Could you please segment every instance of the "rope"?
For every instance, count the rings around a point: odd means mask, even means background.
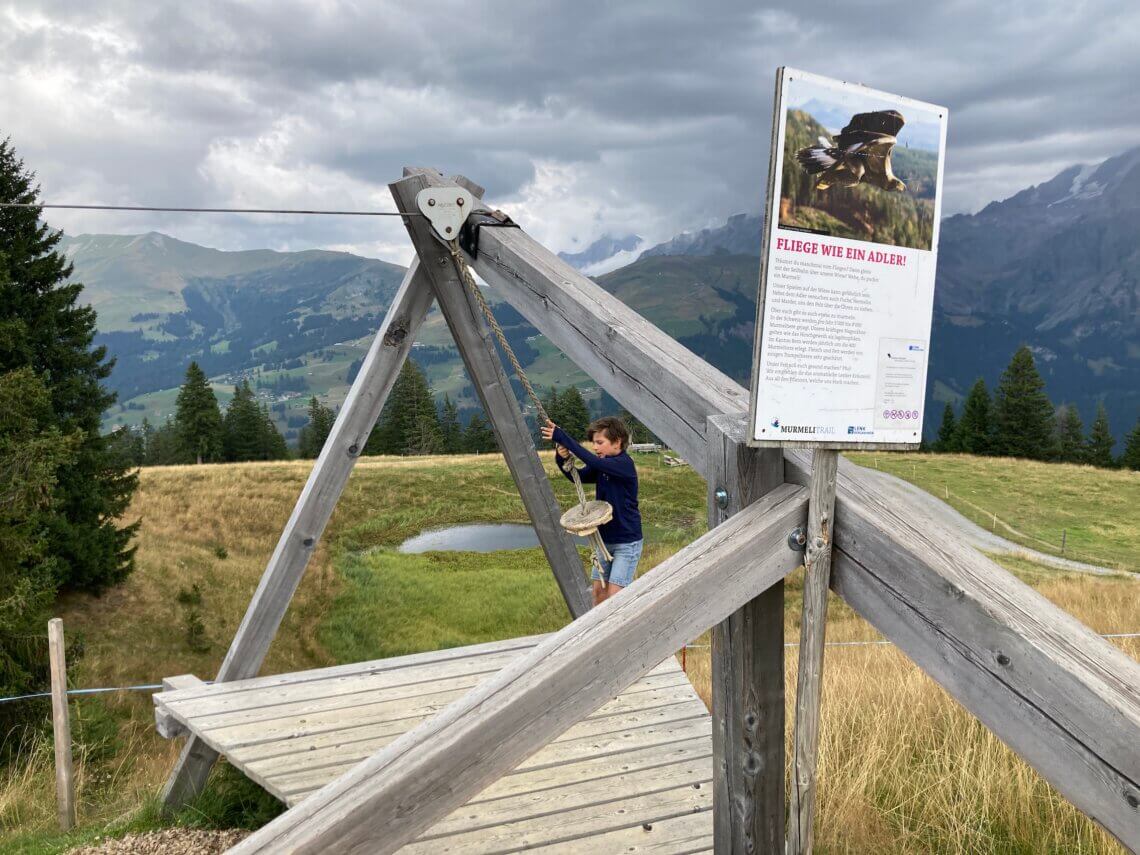
[[[462,256],[457,238],[446,242],[455,267],[458,274],[474,298],[503,351],[506,355],[516,375],[534,406],[538,416],[544,424],[551,420],[516,356],[482,292],[479,288],[469,267]],[[607,561],[613,560],[596,528],[589,536],[592,546],[592,564],[604,580],[599,556],[604,556]],[[576,491],[580,507],[584,508],[586,504],[585,494],[578,471],[571,458],[567,457],[564,462],[559,464],[563,471],[569,473]]]

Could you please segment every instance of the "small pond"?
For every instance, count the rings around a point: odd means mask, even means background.
[[[420,553],[428,551],[467,551],[486,552],[537,547],[540,543],[531,525],[506,523],[502,524],[466,524],[426,530],[400,544],[398,551],[404,553]],[[580,544],[586,545],[585,539],[577,538]]]

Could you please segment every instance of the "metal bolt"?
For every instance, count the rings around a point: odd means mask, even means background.
[[[438,264],[441,266],[445,266],[447,262],[447,261],[446,257],[441,256],[438,260]]]
[[[445,226],[445,232],[449,234],[453,231],[451,226],[447,226],[446,228]]]
[[[723,510],[727,508],[729,500],[729,495],[726,489],[722,487],[718,487],[714,492],[714,496],[717,506]]]
[[[428,201],[428,205],[431,206],[435,206],[436,202],[437,201],[433,198],[429,198]]]
[[[349,454],[355,456],[359,451],[359,446],[356,444],[351,444],[348,449]]]
[[[303,546],[309,547],[313,546],[314,542],[314,538],[308,537],[303,540]]]
[[[790,549],[794,551],[802,551],[805,547],[807,540],[806,533],[802,527],[797,526],[788,534],[787,542]]]
[[[457,205],[461,207],[464,205],[464,200],[462,197],[458,197],[460,198],[457,198]]]

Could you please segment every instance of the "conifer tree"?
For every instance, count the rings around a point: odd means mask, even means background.
[[[479,411],[472,415],[464,432],[463,440],[464,450],[468,453],[488,453],[496,450],[498,446],[493,430],[484,415]]]
[[[65,435],[60,431],[48,388],[29,366],[0,374],[0,696],[12,696],[40,690],[48,681],[46,647],[32,641],[44,635],[43,625],[60,583],[68,578],[62,558],[52,550],[49,523],[55,512],[54,482],[60,469],[73,464],[87,436],[79,429]],[[8,737],[24,730],[28,721],[26,704],[0,704],[0,750],[14,743]]]
[[[963,406],[962,416],[959,420],[954,443],[955,450],[966,453],[982,455],[992,453],[991,399],[983,379],[979,377],[968,393]]]
[[[331,431],[335,418],[331,409],[321,404],[315,395],[311,397],[308,412],[309,423],[302,429],[299,440],[299,454],[305,458],[314,458],[318,457]]]
[[[1058,459],[1063,462],[1076,463],[1085,463],[1085,439],[1083,431],[1083,424],[1078,411],[1074,405],[1062,405],[1057,416],[1057,437]]]
[[[570,436],[584,440],[591,420],[589,411],[577,387],[569,386],[562,394],[560,398],[560,413],[562,421],[556,421]]]
[[[175,424],[182,450],[187,459],[198,463],[219,461],[222,456],[222,419],[216,397],[205,375],[196,362],[191,362],[187,370],[185,381],[178,394],[176,404]]]
[[[995,394],[994,404],[995,452],[1001,455],[1034,459],[1050,459],[1053,455],[1054,421],[1053,407],[1044,391],[1044,383],[1036,367],[1032,352],[1024,345],[1017,350],[1002,376]]]
[[[1091,465],[1103,468],[1112,468],[1115,464],[1112,450],[1116,440],[1111,432],[1106,409],[1102,401],[1098,405],[1097,412],[1085,448],[1085,460]]]
[[[1140,418],[1138,418],[1136,424],[1125,440],[1125,448],[1121,460],[1121,465],[1126,468],[1132,470],[1140,470]]]
[[[65,586],[97,591],[127,576],[133,565],[132,540],[138,524],[120,525],[137,484],[137,474],[111,453],[101,430],[101,415],[117,398],[102,385],[115,365],[103,346],[92,347],[96,329],[96,312],[79,300],[83,285],[67,281],[73,268],[56,248],[61,237],[40,221],[42,208],[0,208],[0,374],[26,367],[31,369],[47,389],[53,421],[63,435],[83,435],[77,453],[60,463],[51,482],[51,511],[43,518],[47,553],[59,558],[57,569]],[[17,156],[9,140],[0,140],[0,202],[36,204],[40,190],[33,184],[34,176]]]
[[[933,447],[935,452],[951,452],[956,450],[957,425],[952,404],[947,402],[944,408],[942,419],[938,433],[938,438]]]
[[[260,439],[261,455],[260,459],[267,460],[286,460],[290,458],[288,446],[282,434],[278,431],[268,407],[264,402],[260,407],[261,423]]]
[[[388,398],[377,425],[372,432],[364,450],[365,454],[425,454],[438,452],[442,443],[437,413],[426,378],[419,366],[409,358],[404,364]]]
[[[145,461],[146,466],[161,466],[178,464],[185,460],[177,430],[177,426],[172,418],[168,418],[162,425],[154,430],[147,446]]]
[[[447,394],[445,394],[440,420],[440,428],[442,440],[442,452],[449,454],[460,453],[463,449],[462,427],[460,423],[457,407]]]
[[[240,462],[264,459],[265,443],[263,418],[248,381],[243,379],[234,389],[234,395],[227,408],[223,423],[223,456],[227,462]]]

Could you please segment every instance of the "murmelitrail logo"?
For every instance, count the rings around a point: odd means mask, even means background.
[[[772,427],[777,429],[782,434],[816,434],[823,435],[834,434],[837,430],[832,426],[808,425],[782,425],[777,417],[771,420]]]

